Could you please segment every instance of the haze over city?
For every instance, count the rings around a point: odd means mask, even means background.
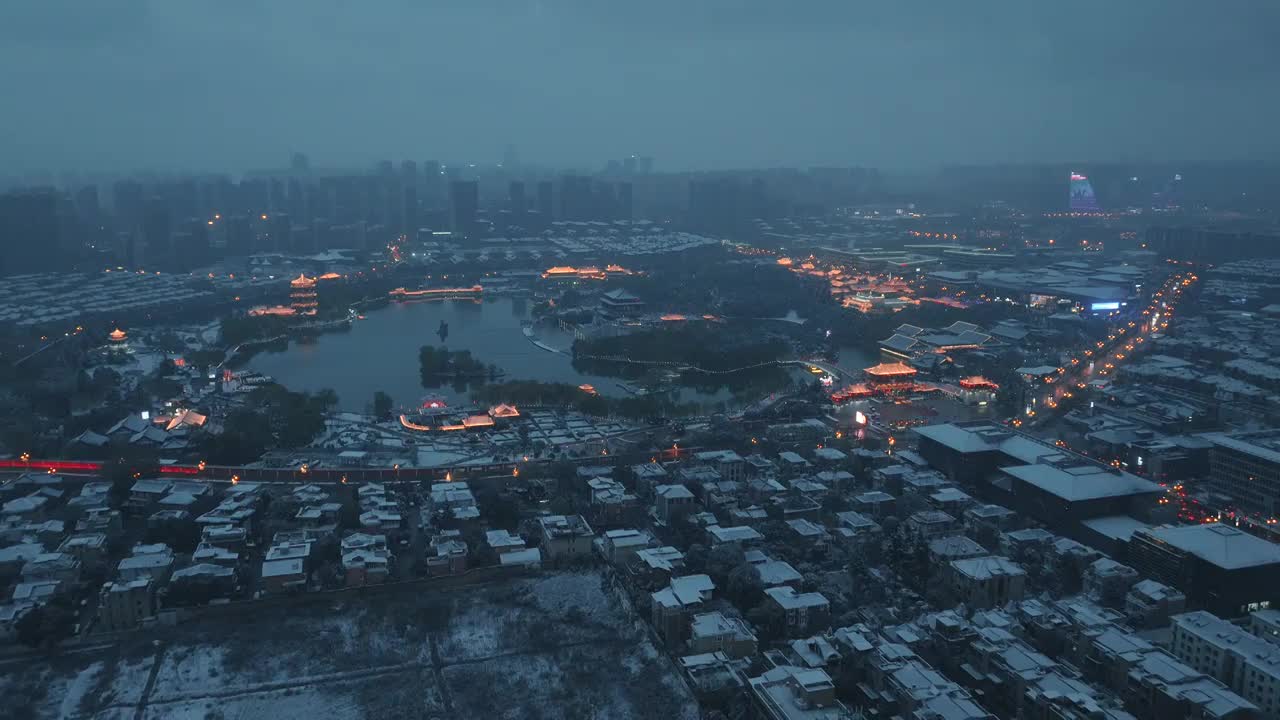
[[[1280,52],[1268,34],[1280,23],[1280,7],[1273,3],[1207,3],[1198,1],[899,3],[804,0],[794,2],[554,0],[345,3],[332,0],[89,3],[55,0],[5,3],[0,10],[0,75],[8,97],[0,174],[72,171],[112,172],[138,169],[244,171],[296,150],[309,151],[323,167],[356,167],[385,156],[427,155],[449,162],[496,162],[504,145],[515,144],[527,161],[543,165],[593,168],[605,158],[634,153],[656,156],[667,170],[855,164],[893,169],[976,163],[1098,161],[1235,161],[1278,157],[1272,120],[1280,111],[1280,96],[1268,90],[1280,74]]]
[[[311,0],[0,2],[0,716],[22,720],[868,720],[1280,720],[1280,181],[1279,4],[1256,2],[1039,2]]]

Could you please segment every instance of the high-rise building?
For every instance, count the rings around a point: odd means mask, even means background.
[[[227,256],[244,256],[253,253],[254,235],[250,217],[242,214],[230,217],[224,216],[222,220],[225,224],[225,235],[226,241],[225,248]]]
[[[451,229],[456,234],[470,236],[476,232],[476,222],[479,200],[479,185],[477,181],[456,180],[450,183],[450,205]]]
[[[306,154],[300,152],[296,152],[292,155],[291,164],[291,170],[296,174],[306,174],[310,172],[310,161]]]
[[[418,166],[415,160],[405,160],[401,162],[401,184],[406,188],[411,187],[416,189],[419,186],[421,178],[418,172]]]
[[[618,212],[618,219],[630,221],[634,218],[634,190],[632,182],[622,182],[618,184],[617,198]]]
[[[528,210],[528,204],[525,189],[525,183],[520,181],[512,181],[509,185],[509,210],[513,213],[518,214],[522,214]]]
[[[574,220],[578,221],[593,219],[594,213],[594,204],[591,180],[588,176],[566,175],[561,179],[560,218],[564,220]]]
[[[555,218],[554,207],[554,183],[551,181],[540,181],[537,186],[537,207],[538,211],[543,217],[543,222],[550,222]]]
[[[1073,171],[1070,175],[1069,202],[1070,210],[1074,212],[1096,212],[1100,209],[1091,183],[1085,175]]]
[[[101,207],[100,209],[98,186],[90,184],[82,187],[76,191],[74,200],[76,212],[81,220],[85,225],[98,225],[101,220]]]
[[[406,185],[403,190],[404,217],[403,232],[411,238],[415,236],[420,224],[419,221],[419,211],[418,192],[416,184],[413,186]]]
[[[70,258],[62,254],[58,194],[50,187],[12,192],[0,196],[0,240],[5,243],[4,252],[0,254],[0,274],[8,275],[28,273],[65,266]]]
[[[149,265],[167,267],[173,260],[172,238],[173,234],[173,220],[170,207],[161,196],[153,196],[146,203],[142,220],[143,262]]]
[[[137,229],[141,222],[144,203],[144,192],[141,184],[131,180],[122,180],[114,183],[112,189],[112,202],[118,230],[131,231]]]
[[[437,209],[442,206],[442,201],[444,194],[444,180],[440,163],[433,160],[423,161],[423,180],[419,197],[423,208],[429,210]]]
[[[1157,227],[1148,228],[1145,237],[1147,247],[1165,257],[1189,261],[1221,263],[1256,257],[1274,257],[1280,254],[1280,236],[1255,232],[1195,227]]]
[[[174,251],[177,267],[186,270],[206,264],[211,260],[211,232],[213,228],[208,220],[192,219],[185,223],[183,231],[174,235]]]

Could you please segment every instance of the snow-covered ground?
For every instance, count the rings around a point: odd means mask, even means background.
[[[239,619],[209,619],[157,632],[158,642],[140,638],[127,640],[125,647],[73,653],[45,661],[0,664],[0,691],[20,717],[107,720],[127,720],[142,706],[146,720],[331,719],[374,717],[565,717],[591,711],[595,717],[677,720],[697,717],[697,706],[665,657],[650,643],[638,620],[595,572],[577,572],[490,583],[448,592],[419,591],[383,596],[355,596],[328,604],[264,607]]]

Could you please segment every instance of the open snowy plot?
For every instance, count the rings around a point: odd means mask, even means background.
[[[401,598],[376,597],[321,607],[275,608],[239,622],[209,621],[179,632],[165,654],[150,701],[158,702],[301,685],[412,669],[430,662],[428,635],[415,612],[417,597]]]
[[[137,654],[126,654],[116,657],[113,662],[108,661],[100,678],[93,707],[100,708],[107,708],[115,706],[128,707],[130,718],[134,707],[140,702],[146,685],[147,679],[156,660],[154,652],[142,652]]]
[[[436,719],[489,716],[491,701],[503,704],[492,717],[574,717],[598,707],[597,717],[679,719],[696,706],[670,663],[652,646],[630,607],[597,572],[579,572],[506,579],[434,592],[429,584],[373,595],[298,599],[297,603],[265,604],[234,618],[209,617],[127,636],[119,644],[37,659],[0,660],[0,695],[7,701],[0,717],[131,720],[140,707],[144,718],[311,720],[371,717]]]
[[[4,699],[0,709],[0,717],[65,718],[79,718],[91,710],[98,685],[106,667],[102,659],[89,656],[75,657],[59,657],[46,662],[28,663],[24,661],[16,661],[0,666],[0,697]]]
[[[227,696],[149,703],[144,716],[145,720],[257,720],[264,717],[273,720],[358,720],[362,718],[425,718],[440,717],[443,707],[430,670],[413,670],[350,680],[258,691],[247,691]]]
[[[456,717],[481,717],[508,720],[527,719],[558,720],[562,718],[607,718],[621,720],[696,720],[698,713],[697,703],[674,674],[674,669],[645,640],[632,647],[583,645],[539,653],[518,654],[446,667],[444,673]]]
[[[638,635],[639,631],[620,596],[607,589],[601,575],[596,573],[563,573],[487,587],[481,591],[456,599],[446,625],[439,633],[440,654],[445,663],[488,658],[496,655],[533,650],[545,650],[573,643],[587,643],[597,640],[610,640]]]

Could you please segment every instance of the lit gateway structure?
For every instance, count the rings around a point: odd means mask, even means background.
[[[833,402],[840,403],[880,395],[936,391],[935,386],[915,381],[918,371],[914,368],[903,363],[883,363],[864,369],[865,382],[851,385],[830,395]]]
[[[318,305],[315,279],[306,277],[304,273],[290,281],[290,306],[296,316],[313,316],[317,314]]]
[[[1073,212],[1096,212],[1100,210],[1091,183],[1085,175],[1073,171],[1070,176],[1069,209]]]

